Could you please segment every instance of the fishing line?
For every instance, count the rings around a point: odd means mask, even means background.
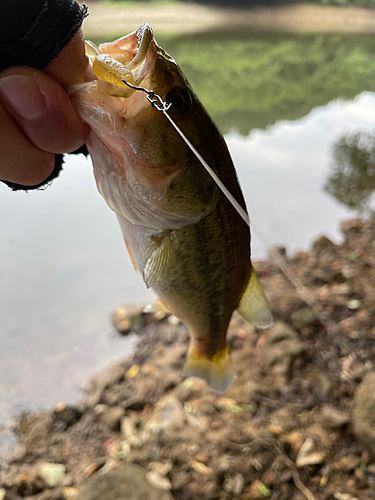
[[[153,107],[164,114],[175,129],[198,159],[232,205],[241,217],[250,228],[250,220],[248,215],[213,170],[204,159],[185,135],[168,114],[167,112],[173,104],[162,101],[160,96],[149,90],[142,87],[137,87],[127,82],[126,80],[122,79],[125,84],[134,90],[144,91],[147,95],[147,98]]]
[[[164,101],[160,96],[149,90],[142,87],[137,87],[122,79],[125,84],[134,90],[145,92],[148,100],[153,107],[164,114],[172,125],[212,178],[240,216],[253,231],[276,264],[285,276],[292,284],[305,302],[312,308],[319,321],[323,324],[330,335],[335,335],[336,341],[343,347],[347,347],[345,341],[338,336],[339,327],[329,316],[318,302],[310,291],[304,286],[300,282],[292,273],[290,267],[283,257],[276,251],[272,249],[268,249],[264,239],[259,228],[254,229],[254,224],[250,225],[250,220],[248,215],[216,174],[173,120],[167,113],[172,104]]]

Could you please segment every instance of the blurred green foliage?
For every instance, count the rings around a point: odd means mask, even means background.
[[[230,7],[237,6],[245,7],[262,6],[301,4],[301,3],[308,4],[328,5],[339,6],[350,6],[375,7],[375,0],[301,0],[194,0],[195,3],[206,4]]]
[[[368,36],[318,35],[301,36],[297,35],[252,33],[237,30],[233,32],[214,32],[174,38],[157,37],[159,43],[179,63],[198,96],[222,131],[227,133],[234,130],[245,136],[254,128],[265,128],[280,120],[294,120],[304,116],[317,106],[322,106],[335,99],[352,99],[364,90],[375,91],[375,37]]]
[[[359,132],[341,138],[334,146],[331,170],[324,187],[325,191],[332,195],[340,202],[352,208],[356,208],[365,211],[372,210],[370,206],[375,188],[375,139],[374,135],[364,132]]]
[[[375,0],[295,0],[194,0],[194,3],[203,4],[223,6],[229,7],[238,6],[244,7],[282,5],[306,3],[322,5],[349,6],[375,7]],[[138,4],[140,3],[145,4],[150,3],[154,4],[163,3],[178,3],[179,0],[98,0],[102,3],[130,4]],[[190,2],[192,0],[186,0]]]
[[[114,4],[119,7],[123,7],[127,8],[136,6],[143,5],[147,6],[147,4],[152,3],[152,5],[165,6],[175,5],[181,2],[178,0],[100,0],[100,4],[105,5],[113,6]]]

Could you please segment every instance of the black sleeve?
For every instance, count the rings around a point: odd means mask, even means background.
[[[70,41],[81,26],[84,18],[88,15],[86,5],[81,6],[74,0],[0,0],[0,71],[12,66],[25,65],[40,69],[45,68],[60,52]],[[28,190],[40,187],[57,177],[62,167],[63,159],[62,155],[56,155],[55,169],[49,177],[42,183],[35,186],[25,186],[3,181],[13,189],[23,189]],[[76,152],[85,152],[85,148],[81,148]]]

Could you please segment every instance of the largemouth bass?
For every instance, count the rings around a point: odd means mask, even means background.
[[[237,310],[257,327],[266,328],[273,322],[265,295],[250,263],[250,230],[163,114],[151,106],[144,93],[129,88],[123,81],[149,89],[171,105],[168,114],[193,144],[245,211],[245,203],[227,147],[224,140],[189,85],[177,64],[156,42],[149,25],[144,25],[135,32],[111,43],[103,44],[98,48],[89,42],[88,53],[98,80],[70,88],[72,100],[79,114],[92,128],[87,144],[92,160],[98,189],[110,207],[117,214],[129,253],[136,268],[142,275],[146,285],[154,290],[168,309],[188,326],[191,337],[184,373],[205,379],[214,390],[222,392],[232,383],[233,375],[226,333],[233,311]]]

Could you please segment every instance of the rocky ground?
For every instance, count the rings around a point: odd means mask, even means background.
[[[114,319],[124,331],[136,330],[141,337],[133,358],[116,365],[93,380],[82,402],[74,408],[59,403],[54,410],[22,416],[17,426],[18,444],[12,455],[9,465],[0,469],[0,499],[67,500],[126,500],[201,500],[258,499],[291,500],[363,500],[375,497],[375,222],[355,220],[342,224],[345,242],[338,247],[325,237],[318,239],[309,252],[301,252],[292,257],[285,256],[282,248],[276,251],[289,263],[291,275],[299,279],[314,306],[310,308],[271,260],[254,264],[269,297],[276,318],[272,330],[258,332],[235,314],[228,333],[236,374],[235,384],[224,394],[213,394],[201,380],[180,376],[189,339],[184,325],[164,313],[124,315],[120,309]]]

